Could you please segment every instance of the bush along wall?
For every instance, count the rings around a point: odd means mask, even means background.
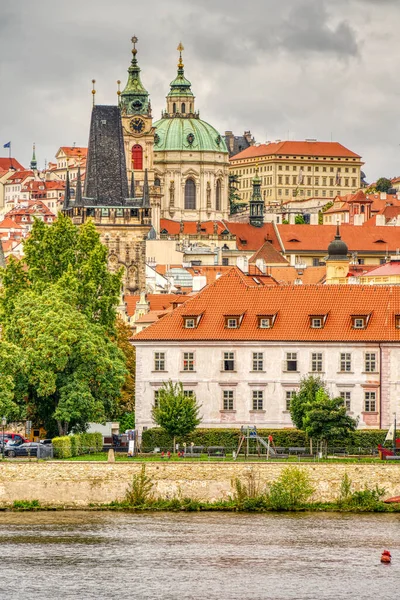
[[[103,438],[101,433],[83,433],[81,434],[75,434],[68,436],[57,437],[52,439],[55,458],[68,458],[91,453],[101,452],[103,447]]]
[[[189,446],[192,442],[197,446],[224,446],[227,451],[231,451],[237,448],[241,434],[239,429],[222,429],[214,428],[206,429],[198,428],[192,434],[176,439],[181,446],[185,441]],[[330,443],[329,448],[357,454],[362,453],[368,454],[377,448],[378,444],[383,444],[388,430],[356,430],[346,440],[338,439]],[[257,432],[259,436],[266,440],[272,435],[275,446],[287,448],[292,447],[309,447],[309,441],[304,431],[294,429],[258,429]],[[172,441],[168,434],[160,428],[153,428],[143,432],[142,439],[142,452],[149,452],[158,447],[163,450],[172,450]],[[253,440],[250,446],[252,451],[256,447]]]

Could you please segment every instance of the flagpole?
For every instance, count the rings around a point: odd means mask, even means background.
[[[393,448],[394,456],[396,456],[396,413],[394,413],[394,431],[393,444]]]

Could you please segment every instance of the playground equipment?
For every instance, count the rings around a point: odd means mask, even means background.
[[[259,457],[261,454],[261,446],[266,449],[266,457],[267,461],[270,457],[276,457],[278,456],[283,457],[283,455],[277,453],[275,445],[272,436],[268,436],[268,440],[266,441],[258,435],[256,426],[249,426],[243,427],[242,425],[241,430],[241,435],[239,441],[238,447],[234,459],[236,460],[244,443],[246,443],[245,448],[245,457],[249,456],[250,445],[250,441],[254,440],[256,444],[256,450]]]

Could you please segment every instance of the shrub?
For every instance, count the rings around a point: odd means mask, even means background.
[[[75,434],[70,436],[71,452],[72,457],[79,456],[81,453],[82,448],[81,447],[81,434]]]
[[[352,495],[351,488],[352,490],[352,482],[347,473],[347,471],[342,478],[338,500],[338,504],[341,506],[349,501]]]
[[[233,479],[231,482],[233,489],[232,499],[235,506],[238,510],[243,510],[252,511],[261,509],[266,507],[267,503],[266,500],[266,494],[261,488],[259,481],[256,479],[255,475],[252,471],[246,475],[246,483],[237,478]]]
[[[153,501],[153,497],[152,493],[153,483],[150,477],[147,476],[145,470],[145,466],[143,463],[140,473],[133,476],[132,482],[126,491],[125,502],[130,506],[134,507],[143,506]]]
[[[346,505],[350,508],[355,507],[353,508],[362,509],[366,511],[371,511],[382,512],[386,510],[386,506],[381,500],[382,496],[386,493],[384,488],[380,488],[376,485],[375,489],[371,489],[366,486],[364,490],[354,492],[348,499]]]
[[[56,437],[52,440],[54,452],[54,456],[57,458],[69,458],[72,456],[71,445],[71,440],[70,436],[63,436],[61,437]]]
[[[101,452],[103,448],[103,437],[101,433],[97,432],[96,433],[90,434],[89,435],[93,436],[93,445],[95,452]]]
[[[40,504],[39,500],[22,500],[18,501],[18,500],[13,502],[13,508],[16,509],[25,509],[27,510],[36,508],[40,508]]]
[[[297,467],[288,467],[283,469],[278,479],[270,485],[269,489],[268,498],[269,505],[276,510],[291,510],[303,504],[307,501],[314,491],[311,485],[309,476],[307,472]]]

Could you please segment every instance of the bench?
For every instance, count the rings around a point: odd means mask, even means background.
[[[186,447],[184,451],[184,458],[200,458],[203,453],[204,449],[204,446],[189,446],[191,447]]]
[[[207,452],[209,457],[224,457],[226,456],[225,447],[219,446],[210,446],[212,447],[208,447]]]

